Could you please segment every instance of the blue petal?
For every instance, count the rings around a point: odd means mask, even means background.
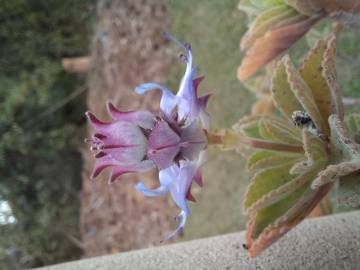
[[[166,115],[170,116],[172,111],[175,107],[177,104],[178,100],[177,98],[172,92],[162,85],[157,83],[145,83],[138,86],[134,89],[135,92],[141,95],[150,90],[158,89],[162,91],[162,97],[160,103],[160,107],[161,111],[165,113]]]
[[[163,170],[160,170],[159,175],[159,179],[162,186],[169,186],[174,183],[180,172],[179,171],[179,167],[178,169],[177,165],[173,165]]]
[[[175,165],[169,168],[175,167],[179,169],[178,170],[176,177],[172,181],[170,188],[170,193],[176,205],[180,208],[188,215],[191,214],[187,203],[186,196],[190,187],[197,170],[197,162],[191,162],[182,160],[180,163],[180,168]]]
[[[180,47],[186,51],[190,49],[189,47],[185,46],[185,44],[181,42],[174,36],[166,32],[162,32],[162,36],[163,35],[168,39],[177,43]]]
[[[136,184],[135,189],[139,192],[143,193],[145,196],[152,197],[165,195],[169,190],[169,187],[167,186],[163,186],[163,185],[155,189],[149,189],[141,182],[140,182]]]
[[[179,223],[177,227],[171,234],[166,237],[163,241],[167,241],[171,239],[175,236],[184,228],[188,214],[187,215],[185,211],[181,211],[177,218],[179,221]]]
[[[185,73],[180,84],[180,87],[177,96],[182,97],[188,99],[192,99],[194,95],[195,97],[195,92],[193,88],[193,80],[196,74],[195,70],[192,66],[193,61],[192,52],[190,46],[186,44],[181,42],[174,36],[168,33],[164,32],[163,31],[163,35],[170,40],[171,40],[177,43],[186,53],[185,59],[187,64]]]
[[[177,38],[167,33],[163,33],[167,38],[177,43],[186,53],[185,58],[186,64],[186,68],[185,73],[181,81],[178,92],[176,96],[180,99],[178,103],[178,111],[179,119],[185,119],[188,124],[198,117],[199,113],[199,109],[197,99],[196,90],[194,86],[194,81],[196,74],[196,70],[192,67],[193,62],[193,58],[192,53],[190,46],[180,42]]]

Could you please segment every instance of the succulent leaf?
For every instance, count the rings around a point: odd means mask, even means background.
[[[251,180],[250,185],[249,185],[245,194],[244,207],[246,211],[255,203],[270,192],[280,187],[290,181],[295,177],[289,173],[290,169],[296,161],[292,160],[290,161],[286,161],[282,164],[264,169],[256,173]]]
[[[248,137],[257,139],[261,139],[263,138],[259,130],[259,122],[257,121],[257,117],[243,117],[235,126],[234,124],[234,129],[240,133],[241,134]]]
[[[298,129],[294,128],[290,123],[285,123],[279,119],[267,117],[263,117],[263,118],[259,120],[259,131],[264,139],[272,141],[282,143],[280,142],[295,145],[301,145],[301,135]]]
[[[244,81],[253,75],[262,67],[274,59],[299,39],[318,21],[319,17],[306,17],[301,20],[280,27],[266,32],[263,36],[257,39],[251,48],[248,49],[244,58],[237,72],[239,80]]]
[[[302,158],[302,154],[298,153],[282,153],[280,156],[279,152],[275,151],[263,150],[257,150],[251,155],[247,161],[247,168],[250,170],[264,169],[266,168],[275,166],[280,165],[287,162],[288,161],[296,161]]]
[[[249,248],[250,256],[254,257],[256,256],[303,220],[322,199],[328,192],[333,184],[329,184],[316,191],[311,190],[308,185],[305,185],[285,198],[272,205],[257,212],[251,216],[247,226],[247,232],[246,237]]]
[[[329,50],[329,47],[327,46],[328,42],[327,40],[319,40],[313,49],[311,49],[302,64],[299,70],[300,74],[303,79],[307,84],[312,91],[313,96],[319,110],[325,121],[327,120],[330,115],[331,111],[331,93],[329,87],[325,78],[319,70],[323,70],[323,61],[326,50]],[[335,43],[331,43],[332,47]]]
[[[303,155],[295,155],[289,156],[289,154],[279,153],[277,155],[273,152],[267,151],[260,151],[256,152],[249,158],[248,167],[257,168],[265,168],[255,174],[251,181],[246,193],[244,205],[245,209],[249,212],[260,209],[282,199],[291,193],[294,192],[306,183],[311,182],[320,170],[326,166],[328,158],[327,159],[326,144],[321,140],[305,130],[303,132],[303,138],[305,154],[305,160]],[[271,165],[270,161],[276,161]]]
[[[290,91],[290,85],[288,81],[287,76],[286,69],[284,61],[279,61],[277,68],[274,73],[272,80],[272,87],[271,89],[274,102],[279,111],[288,119],[292,122],[292,115],[294,111],[300,111],[304,110],[302,106],[292,91]]]
[[[329,165],[326,169],[320,172],[318,176],[314,180],[311,185],[312,189],[317,189],[328,183],[333,182],[338,180],[342,183],[343,178],[356,172],[360,170],[360,145],[354,142],[349,135],[346,129],[345,124],[337,115],[330,115],[329,121],[331,132],[331,144],[333,147],[333,156],[332,154],[334,164]],[[360,181],[358,183],[360,186]]]
[[[299,12],[305,15],[312,16],[321,12],[323,8],[323,1],[321,0],[286,0],[286,3],[294,8]]]
[[[283,4],[284,2],[284,0],[250,0],[251,3],[255,6],[259,8],[266,8],[274,6]]]
[[[324,133],[326,129],[327,125],[326,120],[324,122],[322,115],[321,115],[313,96],[312,91],[309,87],[304,80],[303,80],[288,56],[285,56],[283,59],[287,75],[288,83],[289,81],[291,91],[292,91],[304,109],[310,116],[316,127],[320,132]]]
[[[335,64],[334,60],[336,55],[336,38],[334,34],[327,39],[327,47],[325,51],[322,63],[322,74],[325,79],[330,90],[331,95],[332,99],[332,113],[338,115],[341,120],[343,119],[344,115],[344,111],[342,99],[342,92],[340,87],[337,81],[337,76]]]
[[[292,121],[292,115],[294,111],[304,111],[308,113],[319,133],[329,136],[330,132],[327,120],[332,113],[342,117],[343,113],[342,94],[337,82],[334,62],[335,52],[335,38],[332,34],[328,39],[319,41],[309,53],[303,62],[298,72],[288,56],[284,56],[282,60],[279,62],[272,79],[272,86],[271,90],[275,104],[279,111],[288,119]]]
[[[358,142],[357,139],[358,139],[357,136],[359,134],[360,130],[360,114],[349,114],[345,119],[345,123],[350,137],[351,135],[355,141]]]
[[[357,10],[360,4],[360,1],[358,0],[323,0],[324,4],[323,3],[326,12],[329,13],[330,13],[338,11],[353,12]],[[301,1],[303,0],[299,0]]]
[[[289,48],[299,39],[309,31],[315,23],[327,16],[331,16],[336,19],[349,21],[344,25],[349,25],[356,29],[359,23],[352,14],[359,8],[360,0],[285,0],[283,1],[254,1],[251,2],[263,11],[258,13],[246,34],[243,37],[241,43],[241,49],[247,51],[238,70],[238,76],[239,80],[243,81],[254,75],[257,71],[270,62],[275,59],[283,52]]]
[[[289,145],[302,147],[301,134],[301,130],[297,128],[291,123],[278,117],[272,116],[252,116],[250,117],[244,117],[233,127],[235,131],[249,138],[258,139],[270,142],[279,143],[286,145]]]
[[[270,95],[264,95],[260,98],[252,105],[251,110],[251,115],[269,115],[273,112],[274,108],[274,105]]]
[[[242,37],[241,42],[241,50],[245,50],[252,46],[256,40],[262,36],[268,31],[273,29],[287,19],[292,17],[296,15],[296,11],[290,7],[285,5],[279,5],[265,11],[258,15],[249,28],[249,31]]]
[[[331,115],[329,119],[329,123],[331,131],[331,143],[334,148],[338,150],[337,159],[342,161],[346,160],[350,160],[359,156],[360,156],[360,145],[354,142],[349,135],[344,122],[340,118],[339,116],[335,115]]]
[[[360,176],[359,172],[355,172],[353,173],[348,175],[341,178],[341,181],[339,182],[337,196],[338,194],[338,203],[341,205],[348,206],[356,208],[360,206]]]

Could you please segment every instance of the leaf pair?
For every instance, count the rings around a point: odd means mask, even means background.
[[[331,13],[340,11],[351,12],[355,10],[359,4],[360,0],[285,0],[281,1],[262,1],[262,4],[256,3],[259,1],[249,1],[255,6],[262,9],[250,25],[249,29],[243,37],[241,41],[241,49],[247,52],[238,69],[238,77],[242,82],[255,74],[258,70],[268,63],[273,60],[283,52],[289,48],[299,39],[317,22]]]

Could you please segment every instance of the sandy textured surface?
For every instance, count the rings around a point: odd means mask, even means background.
[[[303,269],[354,270],[359,269],[360,261],[360,211],[306,220],[286,235],[255,259],[250,259],[242,246],[244,233],[237,233],[176,244],[114,255],[93,258],[80,261],[42,268],[44,270],[85,270],[148,269],[236,269],[246,270],[259,269],[292,269]]]

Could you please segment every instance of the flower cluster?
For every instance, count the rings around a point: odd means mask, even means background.
[[[187,63],[185,73],[181,81],[178,93],[175,95],[165,87],[156,83],[145,83],[135,88],[135,93],[142,94],[150,90],[159,89],[162,93],[159,116],[147,111],[141,110],[124,112],[117,109],[112,103],[108,102],[108,111],[113,121],[108,123],[100,121],[90,112],[86,113],[87,118],[96,131],[94,135],[85,141],[91,144],[91,149],[96,152],[96,161],[92,176],[93,178],[100,174],[104,169],[109,167],[112,169],[109,183],[114,182],[117,177],[125,173],[143,172],[155,168],[159,168],[159,176],[160,186],[155,189],[149,189],[140,181],[135,188],[147,196],[159,196],[170,193],[176,204],[182,210],[178,216],[179,224],[175,231],[170,234],[165,240],[170,239],[182,229],[190,212],[186,200],[194,200],[191,191],[191,186],[194,180],[202,187],[202,180],[200,168],[204,161],[207,142],[206,132],[209,126],[209,115],[205,110],[210,95],[198,97],[197,92],[198,86],[204,77],[196,77],[196,72],[193,66],[192,52],[189,45],[181,43],[173,35],[163,34],[169,39],[177,43],[186,53],[180,57]]]

